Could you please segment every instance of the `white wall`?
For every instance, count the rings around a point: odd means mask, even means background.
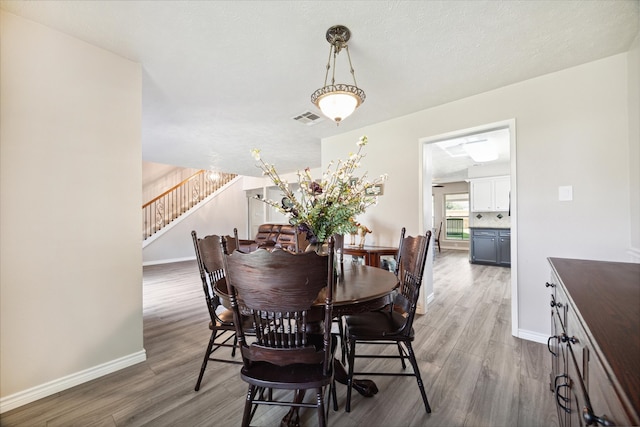
[[[640,262],[640,33],[639,31],[629,52],[628,70],[629,82],[628,92],[629,96],[629,157],[630,179],[630,194],[631,244],[630,254],[636,262]]]
[[[141,69],[139,65],[25,19],[0,11],[1,51],[0,90],[0,160],[1,164],[0,253],[0,412],[145,359],[142,332],[142,273],[140,247],[141,161]]]
[[[323,140],[322,147],[322,164],[346,155],[361,134],[369,135],[368,155],[362,160],[363,168],[373,175],[387,172],[389,178],[378,206],[372,208],[359,220],[374,229],[372,240],[381,245],[395,244],[400,227],[405,226],[409,234],[420,233],[419,173],[422,166],[418,140],[424,138],[515,118],[517,132],[518,282],[519,329],[522,336],[537,336],[541,338],[549,334],[548,293],[543,285],[549,276],[548,256],[612,260],[629,260],[630,238],[630,146],[637,147],[639,141],[629,139],[628,54],[622,54],[505,87]],[[558,186],[573,185],[573,202],[558,202]],[[631,167],[637,169],[638,158],[631,160]],[[365,106],[355,114],[367,114]]]
[[[243,188],[243,178],[239,177],[228,184],[205,203],[190,212],[186,217],[172,223],[167,231],[161,234],[157,239],[152,238],[152,242],[145,246],[143,250],[143,264],[147,265],[195,259],[195,254],[191,234],[194,229],[198,235],[202,237],[212,234],[223,235],[233,235],[233,229],[237,227],[240,238],[245,238],[246,233],[248,210],[248,201]]]

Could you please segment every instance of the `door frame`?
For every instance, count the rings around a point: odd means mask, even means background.
[[[419,139],[419,156],[422,166],[419,172],[419,191],[420,203],[419,226],[423,233],[428,229],[433,229],[431,210],[432,185],[431,172],[431,160],[428,156],[431,148],[426,146],[440,141],[468,136],[474,134],[501,129],[508,129],[510,141],[510,174],[511,196],[511,297],[511,328],[513,336],[518,337],[519,326],[518,275],[518,235],[517,182],[516,159],[517,155],[516,132],[516,119],[512,118],[506,120],[422,138]],[[425,308],[427,302],[434,298],[433,285],[433,279],[431,275],[425,284],[430,295],[425,295],[424,300]],[[432,267],[433,257],[428,257],[427,263]]]

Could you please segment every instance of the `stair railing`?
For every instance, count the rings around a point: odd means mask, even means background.
[[[236,177],[238,175],[200,170],[200,171],[146,203],[142,206],[143,240],[156,233],[193,207]]]

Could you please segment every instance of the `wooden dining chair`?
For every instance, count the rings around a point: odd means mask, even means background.
[[[438,248],[438,251],[440,254],[441,250],[441,245],[440,247],[441,241],[441,235],[443,224],[442,220],[439,227],[435,232],[434,244],[435,243],[436,244]]]
[[[402,251],[403,244],[405,236],[406,231],[406,227],[402,227],[398,246],[398,251],[396,257],[396,263],[394,271],[394,275],[398,276],[399,271],[401,263]]]
[[[241,363],[240,359],[218,358],[213,357],[213,353],[221,347],[231,347],[231,357],[235,356],[237,341],[232,311],[222,307],[219,296],[214,292],[216,281],[225,280],[222,249],[221,245],[222,237],[217,235],[210,235],[199,239],[195,230],[191,232],[206,303],[210,318],[209,327],[211,333],[195,388],[195,392],[199,390],[203,376],[209,361],[214,361],[232,363]],[[238,246],[237,229],[234,229],[234,236],[225,236],[229,248],[235,250]]]
[[[348,356],[349,364],[347,386],[346,411],[350,412],[354,375],[363,374],[370,376],[374,375],[397,376],[415,376],[427,414],[431,412],[426,393],[412,345],[414,338],[413,322],[415,317],[419,293],[425,266],[426,258],[432,233],[428,230],[425,235],[404,237],[401,242],[401,252],[398,258],[398,270],[397,274],[399,282],[397,292],[392,305],[382,310],[345,316],[345,332],[348,345]],[[355,371],[355,362],[356,358],[393,358],[401,360],[402,368],[406,369],[405,359],[409,360],[413,369],[412,373],[378,372],[373,371],[359,372]],[[357,344],[369,344],[392,345],[398,347],[398,355],[368,354],[356,354]]]
[[[277,405],[297,408],[306,407],[316,408],[319,426],[326,426],[329,405],[325,405],[326,393],[331,392],[335,407],[337,403],[333,379],[333,348],[330,328],[332,317],[334,270],[334,246],[331,238],[328,257],[313,252],[294,253],[278,249],[271,251],[260,249],[248,254],[237,251],[224,256],[226,277],[235,319],[247,314],[252,322],[255,335],[248,337],[241,322],[236,321],[236,330],[243,361],[240,378],[249,384],[242,421],[243,426],[249,425],[259,405]],[[273,389],[278,390],[302,391],[311,389],[316,392],[312,402],[306,402],[302,399],[287,399],[281,396],[274,400]],[[319,297],[325,302],[318,307],[315,303]],[[313,333],[316,325],[322,325],[320,331]],[[299,398],[303,393],[296,392]]]

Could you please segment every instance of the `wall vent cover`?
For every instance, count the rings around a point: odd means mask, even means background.
[[[292,119],[308,126],[310,126],[322,121],[323,121],[323,117],[315,113],[308,111],[306,111],[296,116]]]

